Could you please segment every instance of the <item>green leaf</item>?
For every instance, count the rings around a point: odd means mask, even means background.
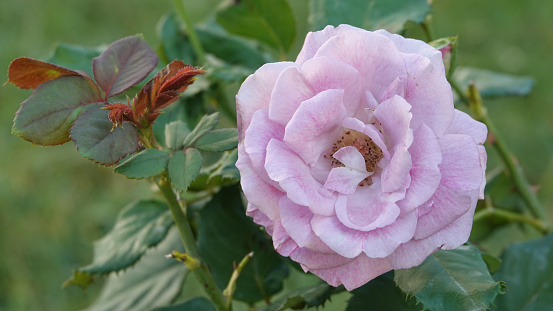
[[[166,204],[162,202],[153,200],[146,201],[137,201],[126,206],[119,214],[112,230],[99,240],[94,243],[94,258],[92,263],[78,270],[77,272],[91,274],[106,274],[123,270],[135,264],[146,252],[150,248],[155,246],[165,238],[169,229],[173,223],[171,215]]]
[[[78,118],[71,129],[71,138],[75,143],[80,155],[97,163],[108,166],[116,163],[123,158],[130,154],[134,153],[139,147],[139,136],[137,131],[131,122],[124,122],[123,125],[112,130],[113,125],[108,118],[109,111],[102,109],[91,109]]]
[[[191,183],[189,190],[192,191],[202,191],[208,189],[212,189],[217,187],[226,186],[238,183],[240,179],[240,175],[238,170],[235,165],[238,156],[237,149],[232,151],[228,151],[223,153],[219,160],[208,167],[202,168],[199,176]]]
[[[433,310],[463,311],[474,310],[486,310],[489,306],[501,292],[501,283],[493,280],[483,259],[480,252],[476,247],[468,245],[452,250],[440,250],[431,255],[419,266],[409,269],[395,271],[395,281],[405,294],[414,296],[426,309]]]
[[[158,60],[157,56],[147,43],[139,36],[130,36],[114,42],[99,56],[93,60],[93,69],[94,77],[98,84],[106,94],[106,97],[114,96],[123,92],[141,81],[156,67]]]
[[[190,132],[185,122],[178,120],[180,121],[174,121],[166,124],[165,129],[165,142],[167,147],[174,150],[178,150],[183,148],[185,139]]]
[[[167,59],[165,60],[169,63],[174,60],[181,60],[185,63],[190,64],[194,64],[194,52],[190,41],[185,39],[184,33],[181,31],[180,24],[175,14],[167,14],[161,18],[157,26],[157,33],[159,38],[160,38],[162,49]]]
[[[198,246],[203,259],[209,265],[217,283],[221,289],[225,287],[233,271],[233,262],[239,262],[245,254],[254,251],[254,255],[237,280],[237,289],[234,295],[235,299],[249,302],[253,302],[268,298],[282,289],[282,280],[288,276],[288,267],[274,249],[272,244],[251,220],[245,215],[245,211],[238,188],[232,187],[222,188],[200,212],[200,216],[198,224]]]
[[[482,255],[482,258],[486,264],[491,275],[495,273],[500,269],[501,265],[501,259],[491,254],[482,252],[481,257]]]
[[[164,258],[164,255],[171,253],[174,250],[183,251],[177,230],[173,229],[169,233],[166,239],[154,250],[147,252],[135,266],[119,274],[113,274],[109,276],[98,299],[86,311],[149,311],[157,307],[162,307],[168,305],[179,293],[184,279],[188,271],[183,263],[177,261]]]
[[[90,284],[94,283],[94,276],[86,272],[82,272],[78,270],[73,270],[73,274],[71,278],[65,281],[62,285],[62,287],[66,287],[72,285],[80,287],[84,290],[86,290]]]
[[[454,37],[450,37],[438,39],[428,43],[435,48],[441,51],[448,80],[452,75],[456,66],[456,62],[458,43],[458,36]]]
[[[427,0],[354,0],[346,1],[324,0],[311,0],[310,21],[312,21],[312,30],[320,30],[329,25],[337,26],[341,24],[346,24],[370,30],[385,29],[391,32],[397,32],[402,31],[406,22],[411,21],[418,23],[423,22],[425,17],[430,11],[430,5]]]
[[[199,174],[202,164],[202,158],[200,153],[197,149],[189,148],[184,151],[179,151],[175,152],[169,161],[168,168],[169,177],[170,177],[172,185],[179,190],[184,191],[189,187],[192,182]]]
[[[289,308],[296,309],[301,309],[313,307],[324,306],[326,301],[330,300],[332,294],[336,293],[343,290],[343,287],[336,288],[332,287],[325,283],[322,283],[315,286],[301,289],[293,291],[287,294],[286,297],[274,303],[259,310],[260,311],[279,311],[288,310]]]
[[[524,311],[535,311],[550,310],[553,303],[553,235],[551,234],[543,238],[527,242],[513,244],[505,251],[501,268],[495,276],[497,279],[505,281],[509,291],[504,295],[499,297],[497,301],[498,310],[505,311],[517,310]]]
[[[124,175],[129,178],[139,179],[152,177],[161,174],[167,167],[170,156],[170,154],[164,151],[157,149],[146,149],[126,159],[115,167],[114,172]]]
[[[463,90],[467,89],[470,82],[473,81],[478,89],[481,95],[485,97],[510,95],[517,96],[523,96],[529,94],[533,88],[534,82],[533,78],[517,76],[480,69],[465,67],[457,67],[453,76]]]
[[[18,135],[24,139],[40,145],[55,145],[62,144],[70,140],[69,135],[69,131],[74,122],[79,116],[90,108],[102,106],[101,102],[102,100],[100,92],[97,87],[90,79],[80,76],[64,76],[39,85],[33,92],[32,95],[23,102],[15,117],[12,133]]]
[[[60,43],[46,61],[64,67],[69,68],[87,73],[91,77],[93,76],[92,67],[92,60],[102,53],[103,48],[90,48],[74,45],[64,43]]]
[[[182,303],[171,306],[159,308],[154,309],[153,311],[216,311],[212,303],[208,300],[202,297],[197,297]]]
[[[296,24],[292,9],[286,0],[275,0],[271,1],[261,0],[244,0],[217,13],[216,21],[221,25],[230,33],[238,35],[243,37],[260,41],[276,49],[282,55],[291,48],[296,35]]]
[[[219,113],[217,112],[212,114],[204,116],[198,123],[191,133],[188,135],[184,141],[184,146],[188,147],[189,146],[194,146],[197,141],[204,135],[208,132],[212,130],[217,124],[219,120]]]
[[[238,143],[238,133],[236,128],[227,128],[215,130],[208,132],[201,138],[197,141],[196,146],[199,149],[205,151],[212,151],[217,152],[224,151],[236,148]]]
[[[394,272],[389,272],[383,275],[382,275],[359,288],[353,291],[353,297],[349,300],[346,311],[379,311],[386,310],[409,311],[419,311],[423,308],[417,305],[417,301],[412,297],[407,297],[396,285],[394,281]]]

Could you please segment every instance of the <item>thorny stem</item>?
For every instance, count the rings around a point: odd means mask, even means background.
[[[500,218],[509,221],[515,221],[525,223],[533,227],[542,233],[547,234],[552,231],[552,228],[542,221],[535,219],[529,217],[521,214],[493,207],[491,204],[487,204],[487,207],[475,213],[473,220],[476,222],[483,219],[490,217]]]
[[[492,121],[488,116],[487,111],[483,104],[481,96],[474,84],[470,84],[468,89],[466,98],[468,101],[469,108],[472,112],[475,118],[483,123],[487,126],[488,130],[494,137],[493,147],[495,147],[504,163],[508,172],[512,178],[514,183],[517,188],[519,193],[524,200],[532,215],[540,220],[549,231],[553,227],[536,195],[532,190],[530,185],[523,173],[520,165],[516,164],[511,154],[507,148],[503,140]],[[461,98],[462,93],[459,88],[454,88]],[[452,85],[456,85],[454,82]]]
[[[202,285],[206,293],[211,299],[218,311],[228,311],[232,310],[232,306],[226,304],[225,298],[219,289],[215,281],[206,264],[201,261],[200,254],[195,242],[194,236],[186,215],[186,204],[183,202],[182,204],[178,201],[167,176],[162,176],[160,180],[156,183],[167,202],[175,223],[179,230],[181,238],[188,256],[199,261],[199,263],[195,269],[191,269],[191,271]]]
[[[199,60],[199,61],[203,67],[206,63],[205,52],[202,45],[192,24],[186,11],[185,7],[182,2],[182,0],[174,0],[174,2],[177,12],[184,23],[186,27],[193,49]]]

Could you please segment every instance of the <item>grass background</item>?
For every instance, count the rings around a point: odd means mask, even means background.
[[[92,257],[92,243],[111,228],[117,212],[132,199],[149,197],[147,183],[128,180],[79,157],[72,143],[56,147],[34,146],[10,134],[12,121],[19,104],[31,93],[8,85],[0,90],[0,310],[80,310],[91,302],[98,293],[99,285],[84,292],[76,288],[59,288],[63,281],[69,277],[72,269],[89,263]],[[508,73],[533,76],[537,82],[533,93],[525,98],[499,98],[486,101],[491,116],[533,183],[542,185],[539,194],[551,214],[553,199],[553,111],[551,103],[553,96],[552,56],[553,48],[553,1],[479,0],[435,0],[434,5],[433,29],[435,38],[460,34],[459,63]],[[22,55],[44,60],[58,42],[92,46],[109,43],[125,36],[142,32],[149,44],[156,45],[155,27],[161,16],[173,9],[171,1],[115,0],[25,0],[13,1],[1,0],[0,5],[0,69],[6,70],[11,60]],[[188,0],[190,15],[200,20],[219,0],[197,1]],[[512,229],[509,236],[516,240],[526,239],[524,235]],[[294,0],[294,7],[300,11],[305,8],[305,1]],[[492,168],[498,164],[495,154],[491,151],[489,164]],[[421,36],[416,26],[411,25],[407,34]],[[498,252],[509,240],[496,238],[493,243],[499,243]],[[345,296],[334,305],[336,310],[346,300]]]

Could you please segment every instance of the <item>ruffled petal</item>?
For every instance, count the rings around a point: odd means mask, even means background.
[[[339,193],[348,195],[355,192],[360,182],[372,174],[365,172],[358,171],[349,167],[336,167],[331,170],[325,183],[324,186],[327,189],[339,192]]]
[[[327,151],[341,131],[340,122],[345,116],[345,109],[342,102],[344,91],[337,89],[330,89],[322,92],[310,99],[303,102],[294,114],[292,118],[285,128],[284,142],[302,158],[308,165],[314,165],[326,149]]]
[[[403,83],[400,77],[398,77],[386,88],[381,96],[380,102],[383,102],[393,97],[394,96],[398,96],[402,98],[404,97],[405,93],[405,88]]]
[[[283,256],[287,257],[294,251],[299,247],[295,242],[288,234],[282,225],[280,219],[277,219],[273,224],[273,229],[272,233],[273,245],[276,251]]]
[[[334,203],[337,197],[326,189],[311,176],[309,168],[301,158],[296,154],[283,142],[274,139],[269,142],[267,149],[267,156],[265,166],[269,176],[273,180],[277,181],[288,197],[297,204],[309,207],[311,211],[315,214],[325,215],[329,216],[334,214]]]
[[[442,179],[441,183],[451,188],[470,190],[479,188],[482,182],[485,177],[483,173],[479,151],[472,137],[460,134],[448,134],[439,139],[443,159],[440,168]]]
[[[343,24],[336,27],[330,25],[324,28],[323,30],[315,32],[309,32],[307,35],[301,51],[297,56],[296,63],[301,65],[308,60],[314,57],[319,48],[329,39],[334,36],[345,33],[351,31],[364,31],[363,29],[357,28],[349,25]]]
[[[270,63],[264,65],[246,79],[242,85],[236,96],[237,106],[237,123],[240,141],[244,138],[245,132],[249,125],[254,113],[258,110],[263,109],[268,109],[271,96],[275,83],[280,74],[288,67],[297,66],[294,62],[280,62],[278,63]]]
[[[488,133],[486,125],[480,122],[475,120],[465,113],[456,109],[455,110],[455,118],[446,132],[446,134],[462,134],[470,136],[474,139],[477,144],[484,144]]]
[[[354,130],[362,133],[366,135],[373,140],[373,141],[382,151],[384,155],[384,158],[389,159],[392,157],[385,143],[384,142],[384,138],[382,134],[371,124],[365,124],[359,120],[355,118],[345,118],[342,122],[342,126],[345,128]]]

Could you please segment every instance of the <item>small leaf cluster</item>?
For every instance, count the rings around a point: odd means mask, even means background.
[[[141,82],[157,66],[158,56],[140,36],[132,36],[114,42],[92,61],[93,78],[84,72],[24,57],[14,60],[8,68],[8,82],[24,89],[34,89],[32,95],[22,103],[14,121],[13,133],[33,143],[47,146],[61,144],[73,140],[81,156],[103,165],[113,165],[151,142],[151,125],[161,113],[161,109],[178,99],[181,93],[194,81],[194,77],[205,72],[178,61],[173,61],[146,84],[131,103],[127,98],[127,103],[111,103],[113,98]]]

